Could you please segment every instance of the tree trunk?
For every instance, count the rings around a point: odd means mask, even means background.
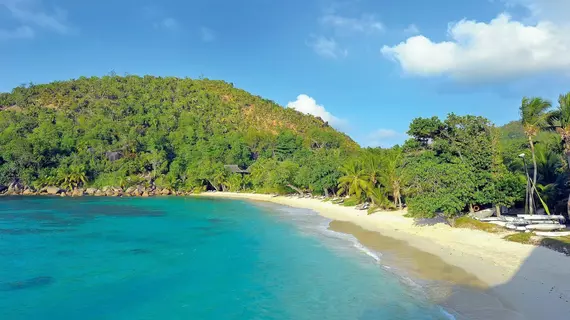
[[[298,188],[290,184],[287,184],[287,188],[288,187],[294,190],[300,194],[300,195],[304,195],[303,194],[302,190],[301,190]]]
[[[496,207],[496,215],[497,217],[501,217],[501,206],[499,205],[494,206]]]
[[[328,198],[329,197],[329,193],[327,188],[324,188],[325,197]]]
[[[213,183],[209,180],[207,180],[213,188],[217,191],[219,191],[218,187]]]
[[[537,164],[536,160],[534,144],[531,137],[529,135],[529,142],[531,150],[533,163],[533,176],[532,183],[530,187],[529,202],[529,210],[531,215],[535,213],[534,195],[537,178]]]
[[[474,207],[472,203],[470,203],[469,206],[469,211],[470,213],[474,213],[475,211]]]
[[[566,150],[569,150],[569,151],[566,151],[566,155],[568,163],[568,168],[570,171],[570,150],[570,146],[568,146],[567,145]],[[568,198],[567,205],[567,213],[570,218],[570,193]]]

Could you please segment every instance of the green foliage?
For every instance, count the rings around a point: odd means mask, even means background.
[[[482,222],[467,216],[461,216],[463,217],[456,218],[453,223],[453,227],[458,228],[471,229],[475,230],[479,230],[491,233],[499,233],[504,232],[505,229],[493,224]]]
[[[459,214],[468,206],[486,204],[491,202],[491,195],[487,187],[492,177],[490,173],[492,166],[493,154],[491,125],[487,119],[474,116],[458,116],[451,113],[444,122],[436,118],[426,119],[419,118],[413,121],[408,132],[413,138],[406,143],[405,175],[408,182],[406,190],[408,207],[411,215],[418,217],[432,217],[439,213],[452,217]]]
[[[295,188],[321,193],[336,192],[336,183],[340,174],[337,168],[345,157],[360,148],[349,137],[336,131],[318,118],[281,107],[272,102],[250,94],[222,81],[130,76],[107,76],[100,78],[93,77],[41,85],[22,86],[0,96],[0,185],[19,180],[28,185],[57,185],[68,189],[84,185],[103,186],[127,186],[138,184],[189,191],[210,189],[240,191],[250,189],[278,189],[283,192],[290,192]],[[223,167],[227,164],[234,164],[244,168],[254,165],[259,166],[272,163],[271,171],[252,177],[231,174]]]
[[[534,233],[518,233],[510,235],[504,237],[505,240],[524,244],[533,244],[536,242],[532,239],[536,236],[535,235]]]

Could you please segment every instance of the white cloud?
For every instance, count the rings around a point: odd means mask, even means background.
[[[29,38],[33,38],[34,37],[34,33],[33,29],[27,26],[22,26],[12,30],[6,30],[0,29],[0,40],[21,39]]]
[[[328,58],[333,58],[333,59],[346,57],[348,54],[348,50],[341,48],[334,38],[329,38],[322,36],[317,37],[313,37],[307,44],[319,55]]]
[[[410,24],[409,26],[404,29],[404,33],[408,34],[413,35],[419,34],[420,32],[419,28],[414,24]]]
[[[315,99],[305,94],[300,94],[295,101],[289,102],[286,107],[291,108],[303,113],[308,114],[319,117],[333,126],[341,126],[347,122],[334,116],[324,108],[324,106],[317,104]]]
[[[5,7],[8,11],[14,20],[22,24],[14,30],[0,30],[0,35],[3,39],[26,38],[31,38],[35,33],[33,27],[53,31],[62,34],[69,34],[74,32],[74,29],[70,27],[67,21],[67,12],[60,8],[54,8],[52,12],[47,12],[43,7],[41,0],[0,0],[0,7]]]
[[[333,27],[340,31],[358,32],[367,33],[371,33],[384,31],[384,25],[380,22],[372,15],[363,15],[358,18],[354,18],[341,16],[337,14],[328,14],[323,16],[320,20],[322,24]]]
[[[523,4],[530,10],[534,17],[543,19],[534,23],[528,24],[512,20],[508,14],[502,14],[488,23],[471,20],[463,20],[449,25],[448,32],[449,40],[437,42],[422,35],[414,36],[395,46],[384,46],[381,51],[383,55],[398,62],[404,71],[410,74],[425,76],[448,76],[458,79],[475,79],[482,80],[530,75],[549,71],[560,72],[570,71],[570,23],[556,19],[552,5],[557,2],[561,9],[569,7],[570,1],[550,0],[506,0],[512,3]]]
[[[216,37],[216,36],[213,30],[206,27],[202,27],[200,31],[201,33],[201,37],[204,42],[211,42],[215,41]]]
[[[502,0],[509,8],[519,6],[527,8],[531,14],[531,18],[537,21],[550,21],[554,23],[568,23],[568,15],[570,11],[570,1],[566,0]]]
[[[367,145],[371,147],[378,147],[389,148],[397,144],[402,144],[408,136],[406,134],[398,132],[394,130],[390,129],[386,129],[382,128],[384,129],[379,129],[368,135],[368,141]]]

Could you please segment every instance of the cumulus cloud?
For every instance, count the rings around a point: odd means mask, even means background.
[[[334,38],[329,38],[322,36],[318,36],[312,38],[307,44],[319,55],[323,57],[336,59],[339,58],[343,58],[348,55],[348,51],[339,45]]]
[[[51,12],[45,9],[41,0],[0,0],[0,7],[5,7],[13,19],[22,24],[15,29],[10,30],[0,29],[0,39],[32,38],[35,33],[33,28],[51,31],[61,34],[69,34],[74,32],[74,29],[70,27],[67,21],[67,12],[60,8],[54,8]]]
[[[286,107],[294,109],[302,113],[309,114],[314,116],[319,117],[333,126],[342,126],[345,122],[345,121],[334,116],[324,108],[324,106],[317,104],[315,99],[305,94],[300,94],[295,101],[289,102]]]
[[[384,31],[384,25],[379,21],[372,15],[363,15],[358,18],[346,17],[336,14],[328,14],[321,17],[320,22],[324,25],[333,27],[340,31],[356,32],[367,33],[379,32]]]
[[[458,79],[485,79],[509,78],[553,71],[570,71],[570,23],[556,20],[551,7],[551,3],[560,3],[561,7],[570,7],[567,1],[551,0],[507,0],[527,7],[535,17],[544,19],[528,24],[513,20],[509,15],[504,13],[489,22],[480,22],[472,20],[463,20],[449,25],[448,34],[449,40],[437,42],[422,35],[413,36],[395,46],[384,46],[381,51],[383,55],[399,63],[406,73],[422,76],[448,76]],[[549,3],[548,11],[544,9],[543,3]]]
[[[368,146],[372,147],[376,147],[389,148],[397,144],[401,144],[405,141],[408,136],[406,134],[390,129],[386,129],[382,128],[375,131],[368,135]]]

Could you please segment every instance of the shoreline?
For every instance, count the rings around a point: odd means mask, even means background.
[[[564,319],[570,312],[570,258],[562,254],[543,247],[510,242],[503,239],[498,235],[476,230],[453,228],[443,224],[428,226],[416,226],[413,219],[404,217],[403,211],[380,212],[370,215],[353,207],[345,207],[316,199],[246,193],[215,192],[198,194],[193,197],[206,198],[239,199],[251,201],[263,201],[293,207],[313,210],[322,216],[335,221],[349,222],[367,231],[375,232],[383,236],[404,242],[415,249],[436,256],[451,266],[462,269],[467,274],[466,281],[473,281],[473,277],[488,287],[482,294],[496,296],[505,308],[521,313],[511,319],[520,319],[522,313],[526,319],[537,319],[544,316],[553,319]],[[448,281],[460,286],[471,286],[460,279],[449,278]],[[366,246],[374,247],[369,242]]]

